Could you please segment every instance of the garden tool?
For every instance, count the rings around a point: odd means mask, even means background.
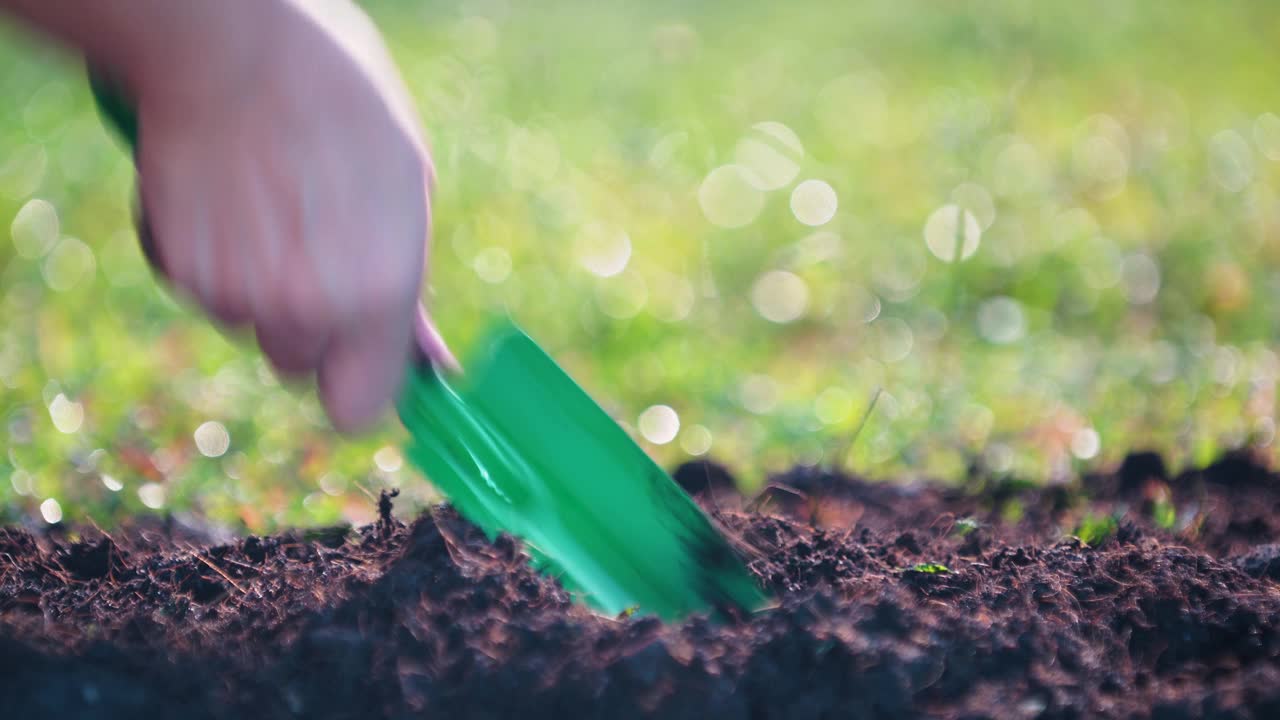
[[[736,550],[689,496],[527,335],[508,320],[497,321],[466,366],[466,375],[448,377],[419,351],[408,372],[397,409],[410,437],[405,454],[462,514],[492,538],[504,532],[523,540],[534,565],[596,609],[615,615],[636,612],[673,620],[698,612],[732,614],[757,610],[767,602]],[[136,116],[126,96],[100,75],[90,72],[91,86],[100,110],[133,147],[139,138]],[[145,217],[139,215],[140,236],[148,253]]]

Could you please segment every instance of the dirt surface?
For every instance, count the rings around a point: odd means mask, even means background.
[[[17,718],[256,717],[789,718],[905,717],[984,718],[1278,718],[1280,705],[1280,478],[1245,455],[1232,455],[1204,470],[1171,475],[1157,456],[1138,454],[1113,473],[1050,489],[975,476],[971,494],[929,485],[874,484],[809,469],[775,477],[769,490],[750,501],[735,495],[732,476],[711,464],[686,465],[675,474],[751,550],[750,566],[778,604],[740,622],[718,624],[702,617],[667,627],[650,618],[604,618],[576,605],[554,582],[531,572],[517,543],[505,538],[492,543],[445,507],[405,525],[391,518],[358,530],[333,529],[216,544],[163,524],[82,538],[0,529],[0,716]]]

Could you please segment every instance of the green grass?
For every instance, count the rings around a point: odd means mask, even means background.
[[[1271,2],[1084,2],[634,3],[383,2],[368,6],[386,32],[421,108],[439,166],[431,298],[446,334],[464,348],[486,314],[511,312],[619,419],[634,428],[646,407],[668,405],[682,423],[676,442],[650,448],[666,464],[706,448],[744,473],[748,484],[795,462],[837,462],[877,476],[908,472],[958,479],[976,458],[995,474],[1047,479],[1112,461],[1135,445],[1164,449],[1176,463],[1202,461],[1219,447],[1273,441],[1278,310],[1270,300],[1280,288],[1280,103]],[[261,528],[371,519],[374,504],[364,492],[395,484],[410,504],[431,496],[391,450],[403,439],[393,422],[358,441],[332,436],[310,391],[278,387],[246,341],[225,338],[154,287],[130,234],[131,167],[94,117],[78,65],[4,27],[0,30],[0,447],[0,520],[37,519],[52,498],[66,517],[108,523],[152,504]],[[955,264],[931,254],[923,232],[935,210],[962,204],[983,227],[973,255]],[[828,183],[839,209],[821,228],[800,223],[788,200],[807,179]],[[10,243],[8,223],[35,197],[52,204],[58,231],[25,222]],[[778,190],[746,190],[723,165],[771,158],[756,171]],[[218,458],[199,453],[195,430],[209,421],[225,429],[230,445]],[[939,215],[931,237],[945,250],[950,212]],[[883,393],[852,448],[849,441],[877,390]],[[225,437],[211,424],[201,437],[215,455]]]

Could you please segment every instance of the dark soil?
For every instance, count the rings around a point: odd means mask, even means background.
[[[0,716],[7,718],[502,717],[824,718],[925,716],[951,718],[1279,718],[1280,702],[1280,478],[1245,455],[1232,455],[1204,470],[1173,475],[1150,454],[1133,456],[1114,474],[1084,478],[1078,485],[1043,488],[975,476],[970,493],[928,485],[874,484],[814,470],[788,472],[755,500],[738,498],[728,472],[699,463],[675,473],[751,552],[750,566],[778,604],[740,622],[718,623],[700,617],[667,627],[650,618],[604,618],[576,605],[554,582],[530,571],[519,545],[506,537],[492,543],[446,507],[405,525],[389,517],[391,497],[383,497],[384,521],[352,532],[341,528],[215,544],[169,527],[135,528],[81,540],[0,529]]]

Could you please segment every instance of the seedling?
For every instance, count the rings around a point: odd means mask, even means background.
[[[1172,530],[1176,524],[1177,518],[1176,506],[1170,501],[1166,499],[1160,499],[1153,504],[1152,511],[1153,520],[1158,527],[1167,530]]]
[[[1096,546],[1111,538],[1116,534],[1118,527],[1117,519],[1110,515],[1097,516],[1089,513],[1081,522],[1073,534],[1088,546]]]
[[[954,525],[953,532],[957,537],[963,537],[981,528],[981,523],[976,519],[972,517],[965,517],[957,520]]]
[[[908,569],[911,572],[926,574],[946,574],[951,572],[950,568],[942,564],[936,563],[919,563]]]
[[[1000,513],[1001,520],[1005,523],[1010,524],[1015,524],[1019,522],[1024,518],[1025,510],[1023,503],[1018,498],[1013,498],[1004,503],[1001,508]]]

